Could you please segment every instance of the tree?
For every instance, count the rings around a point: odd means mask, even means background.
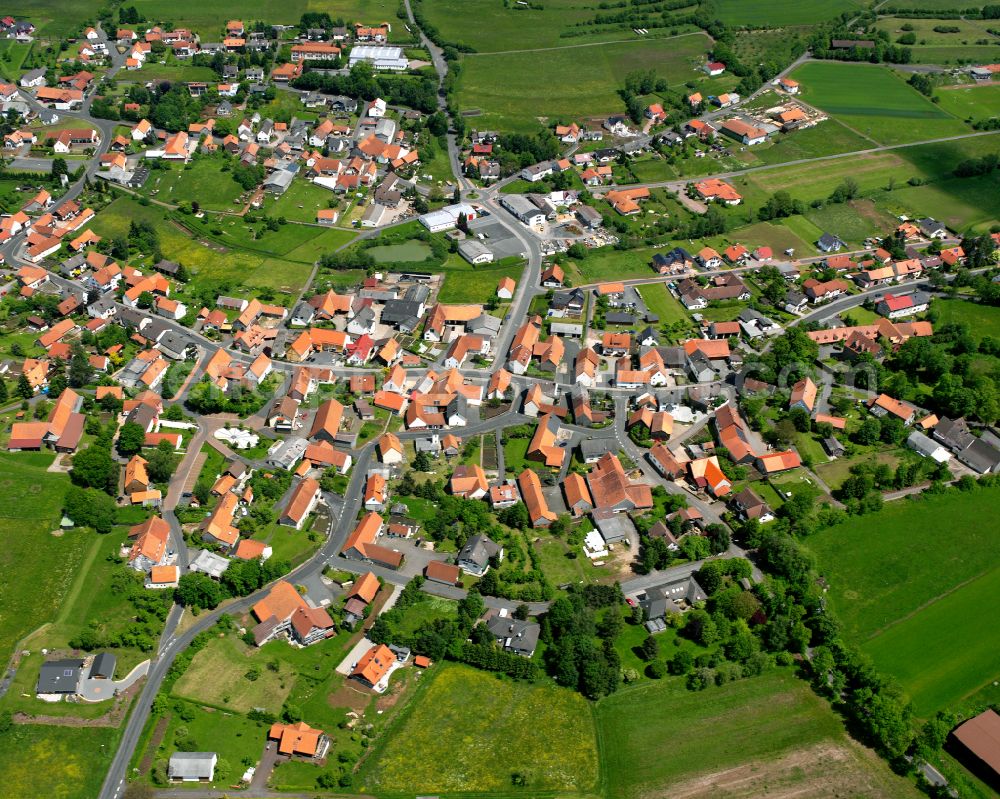
[[[78,388],[85,386],[91,381],[93,375],[93,371],[89,363],[86,351],[78,345],[73,347],[73,352],[70,363],[68,377],[68,382],[71,387]]]
[[[59,179],[63,175],[68,175],[69,172],[67,163],[65,159],[61,157],[55,157],[52,162],[50,172],[51,176],[55,179]]]
[[[415,456],[412,467],[415,471],[422,472],[426,472],[431,471],[433,467],[429,456],[426,452],[422,451]]]
[[[199,572],[191,572],[181,576],[178,586],[175,590],[175,599],[178,603],[187,607],[196,607],[206,609],[214,609],[223,598],[221,586],[206,575]]]
[[[73,483],[80,486],[94,488],[113,495],[117,488],[119,466],[106,448],[96,444],[92,444],[73,455],[70,476]]]
[[[651,635],[646,637],[640,647],[640,655],[644,661],[652,661],[659,656],[659,646],[658,641]]]
[[[74,485],[68,489],[64,503],[65,514],[78,526],[90,527],[100,534],[110,533],[113,528],[117,509],[113,498],[104,492],[91,488],[84,488]]]
[[[143,447],[145,440],[145,432],[141,426],[133,422],[125,422],[120,429],[117,447],[118,451],[122,456],[129,457],[139,452]]]
[[[172,445],[166,441],[161,441],[149,457],[146,468],[150,479],[157,483],[167,483],[178,465],[178,458],[174,452]]]
[[[34,391],[26,375],[22,373],[19,377],[16,391],[16,395],[24,399],[29,399],[34,396]]]

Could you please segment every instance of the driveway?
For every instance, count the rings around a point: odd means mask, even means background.
[[[113,698],[117,693],[125,690],[147,674],[151,662],[147,660],[134,667],[132,671],[122,680],[114,681],[103,679],[84,679],[81,683],[78,693],[84,701],[95,702],[103,701]]]

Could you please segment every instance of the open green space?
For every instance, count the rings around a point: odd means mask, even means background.
[[[63,497],[69,482],[65,474],[45,471],[52,460],[52,453],[5,453],[0,453],[0,540],[0,637],[0,661],[5,663],[12,653],[16,642],[45,622],[52,622],[66,599],[79,569],[93,542],[93,534],[80,530],[71,530],[59,535],[51,534],[59,529]]]
[[[503,259],[502,261],[484,265],[472,265],[456,254],[451,254],[442,267],[433,267],[427,271],[442,272],[445,277],[438,299],[445,303],[484,303],[495,297],[499,281],[504,277],[511,277],[520,282],[524,266],[524,260],[516,257]]]
[[[681,303],[671,294],[664,283],[655,283],[639,287],[638,291],[648,309],[659,316],[660,324],[687,323],[691,321],[688,313]]]
[[[889,33],[891,40],[895,42],[907,32],[913,33],[917,41],[910,46],[913,63],[947,64],[952,63],[980,63],[994,61],[1000,53],[1000,38],[989,33],[987,27],[993,27],[992,20],[882,17],[878,20],[876,27]],[[934,8],[943,10],[948,3],[944,2]]]
[[[993,625],[982,625],[981,609],[991,606],[1000,591],[1000,568],[995,568],[984,575],[960,586],[950,593],[889,628],[866,643],[863,648],[875,661],[880,669],[895,676],[899,680],[914,703],[914,710],[919,717],[928,718],[939,710],[953,707],[1000,676],[1000,671],[995,656],[1000,639]]]
[[[829,204],[819,209],[809,209],[804,217],[823,232],[831,232],[840,237],[846,243],[860,247],[868,237],[885,235],[896,223],[890,215],[877,210],[872,202],[867,200],[856,200],[848,203],[838,204]]]
[[[971,227],[979,231],[985,231],[1000,219],[1000,176],[995,174],[968,178],[951,178],[927,185],[912,187],[906,186],[892,193],[891,202],[898,205],[912,216],[917,217],[928,214],[945,223],[949,228],[961,231]]]
[[[175,60],[170,60],[166,63],[148,62],[137,72],[122,72],[119,77],[122,82],[134,79],[144,82],[156,80],[161,81],[182,82],[195,81],[218,82],[218,75],[209,66],[199,66]]]
[[[290,666],[279,661],[279,669],[259,668],[259,658],[251,658],[253,652],[235,638],[225,638],[197,653],[188,669],[173,687],[173,695],[214,706],[228,708],[245,714],[255,707],[280,707],[294,685],[295,675]],[[254,681],[245,676],[256,665],[260,674]]]
[[[939,325],[949,323],[967,323],[970,327],[970,333],[977,340],[987,337],[1000,338],[1000,308],[981,304],[967,300],[941,298],[934,301],[933,308]]]
[[[854,130],[882,144],[894,144],[959,134],[969,130],[962,122],[932,103],[889,69],[880,66],[829,61],[806,63],[796,69],[792,76],[801,83],[803,100],[824,110]]]
[[[0,737],[0,771],[4,776],[4,795],[11,797],[47,797],[51,799],[91,799],[100,794],[100,788],[116,748],[117,730],[105,727],[80,727],[37,725],[15,725]]]
[[[134,220],[149,221],[157,230],[162,251],[169,258],[181,263],[191,271],[193,278],[188,286],[188,290],[210,285],[226,292],[247,296],[261,289],[268,289],[298,293],[311,272],[311,261],[296,262],[289,260],[296,251],[291,251],[286,259],[268,257],[258,252],[217,244],[209,239],[195,239],[192,230],[164,217],[164,209],[150,205],[146,205],[127,197],[119,197],[97,214],[92,226],[94,231],[105,238],[127,234],[130,222]],[[300,228],[317,236],[342,236],[347,232],[287,225],[281,229]]]
[[[783,27],[801,25],[809,25],[836,18],[844,12],[860,9],[863,5],[855,0],[717,0],[714,7],[717,17],[728,25],[758,27]]]
[[[644,40],[633,43],[617,43],[597,47],[556,49],[537,52],[471,56],[463,59],[459,93],[460,106],[464,109],[479,109],[482,113],[474,118],[477,127],[497,127],[519,130],[530,130],[538,127],[540,115],[571,119],[622,111],[622,102],[617,93],[628,73],[641,69],[650,70],[674,84],[698,78],[696,67],[703,63],[710,41],[702,34],[692,34],[668,40]],[[539,107],[539,86],[545,86],[545,107]]]
[[[860,151],[874,146],[872,141],[858,134],[834,119],[827,120],[811,127],[780,135],[772,139],[771,143],[748,150],[760,163],[767,164],[781,163],[795,160],[820,157],[833,154]]]
[[[411,240],[398,244],[384,245],[371,248],[366,251],[379,263],[421,261],[430,256],[432,252],[429,245],[419,240]]]
[[[900,677],[923,712],[930,712],[997,677],[994,654],[1000,643],[1000,628],[976,623],[975,607],[984,591],[996,591],[1000,553],[997,527],[985,523],[1000,499],[1000,488],[985,488],[970,492],[956,492],[891,503],[878,512],[823,530],[807,542],[830,586],[828,594],[833,610],[842,623],[848,638],[865,645],[881,668]],[[952,671],[935,685],[916,678],[921,667],[929,672],[951,668],[961,669],[961,680]],[[941,665],[938,644],[944,636],[950,641],[950,663]],[[901,626],[910,634],[906,649],[912,658],[904,663],[903,644],[904,632],[896,632]]]
[[[316,223],[316,214],[319,209],[328,208],[334,196],[331,191],[304,179],[294,180],[284,194],[276,198],[269,194],[265,197],[262,209],[265,214],[274,217],[283,217],[290,221],[294,221],[312,223]]]
[[[435,669],[387,737],[378,744],[366,762],[360,780],[363,791],[468,793],[475,794],[510,791],[513,771],[522,773],[533,791],[589,792],[598,779],[597,743],[591,709],[578,693],[551,685],[515,682],[463,666],[440,664]]]
[[[604,247],[589,251],[585,258],[575,263],[575,268],[579,271],[582,283],[586,284],[633,278],[648,277],[654,274],[651,265],[652,258],[656,251],[653,247],[630,250],[617,250],[612,247]]]
[[[36,25],[36,39],[42,37],[56,41],[82,32],[84,24],[88,22],[96,22],[97,12],[102,4],[96,0],[32,0],[18,11],[18,18],[25,17]]]
[[[989,85],[971,85],[938,90],[935,95],[941,107],[959,118],[977,120],[1000,115],[1000,85],[991,84]]]
[[[232,177],[231,173],[219,171],[222,166],[231,163],[228,157],[221,155],[199,157],[184,165],[170,165],[165,169],[152,171],[141,191],[146,196],[155,197],[157,201],[175,204],[197,202],[203,209],[232,211],[241,209],[238,201],[244,190]]]
[[[771,795],[897,797],[920,795],[904,780],[893,775],[883,761],[848,738],[837,715],[801,681],[786,672],[773,671],[758,677],[690,693],[681,679],[651,680],[619,691],[598,703],[597,714],[602,750],[602,771],[607,782],[607,795],[627,799],[669,795],[699,797],[745,797]]]

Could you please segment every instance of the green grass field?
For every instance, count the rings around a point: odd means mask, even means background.
[[[954,322],[964,322],[970,324],[972,336],[978,340],[984,337],[989,336],[996,338],[1000,337],[1000,308],[978,304],[967,300],[942,298],[935,301],[933,307],[939,324]]]
[[[904,32],[901,27],[905,24],[910,26],[917,39],[916,44],[910,46],[913,63],[949,64],[954,63],[980,63],[994,61],[1000,54],[1000,40],[986,30],[992,23],[987,20],[957,19],[920,19],[885,17],[878,19],[877,28],[888,32],[892,41],[896,42]],[[934,27],[959,28],[957,32],[937,32]],[[935,6],[935,10],[947,8],[947,0]]]
[[[531,48],[564,46],[586,42],[594,36],[560,38],[560,32],[594,16],[597,3],[590,5],[569,0],[555,0],[545,3],[543,8],[525,8],[512,4],[508,5],[492,0],[424,0],[421,7],[429,22],[437,27],[446,40],[468,45],[483,53],[523,50]],[[624,39],[634,37],[631,31],[600,33],[602,40]],[[468,24],[472,18],[476,24]]]
[[[993,488],[893,503],[878,513],[823,530],[807,542],[830,585],[829,598],[848,638],[862,644],[881,668],[898,677],[913,699],[919,713],[928,715],[971,693],[998,676],[994,654],[1000,642],[1000,632],[992,625],[983,626],[975,609],[1000,582],[1000,555],[995,528],[982,522],[1000,500],[1000,489]]]
[[[976,120],[1000,115],[1000,86],[994,85],[972,85],[939,90],[936,94],[940,107],[960,118]]]
[[[688,313],[681,303],[669,292],[665,284],[661,283],[639,286],[638,291],[649,310],[659,315],[660,325],[680,322],[687,323],[691,321]]]
[[[770,672],[760,677],[692,693],[677,679],[645,682],[633,688],[623,689],[598,703],[597,714],[602,750],[602,768],[608,795],[621,799],[657,796],[714,797],[817,796],[911,797],[919,795],[906,781],[894,776],[882,761],[850,739],[828,704],[788,672]]]
[[[21,11],[21,15],[26,16],[36,25],[36,37],[45,37],[57,41],[82,31],[84,24],[88,22],[96,22],[97,12],[102,4],[94,0],[31,0]]]
[[[883,670],[897,677],[913,701],[915,714],[926,719],[939,710],[954,706],[983,687],[992,683],[1000,674],[995,657],[1000,637],[982,624],[982,609],[991,605],[1000,591],[1000,568],[995,568],[985,575],[962,585],[912,616],[905,618],[865,644],[863,648]]]
[[[175,61],[170,61],[166,63],[147,63],[137,72],[123,72],[119,79],[124,82],[133,79],[143,82],[155,80],[178,81],[194,81],[217,82],[219,76],[208,66],[197,66],[187,63]]]
[[[843,13],[861,8],[861,4],[855,0],[808,0],[804,2],[797,0],[717,0],[715,7],[718,18],[729,25],[736,26],[767,27],[782,27],[813,24],[833,19]]]
[[[63,497],[69,482],[64,474],[47,472],[46,468],[52,461],[51,453],[5,453],[0,453],[0,536],[3,545],[0,549],[0,659],[5,663],[12,653],[16,642],[43,623],[54,621],[93,542],[93,535],[80,530],[71,530],[60,536],[52,536],[52,531],[58,529]]]
[[[478,794],[510,791],[512,771],[524,773],[533,791],[589,792],[598,780],[598,753],[591,710],[580,694],[550,685],[515,682],[462,666],[440,664],[424,678],[430,681],[400,718],[400,722],[376,748],[364,766],[359,783],[363,792],[429,792]]]
[[[11,797],[47,797],[51,799],[91,799],[99,794],[101,785],[116,748],[117,730],[105,727],[77,727],[30,725],[15,725],[0,738],[0,771],[4,776],[4,794]]]
[[[145,206],[129,197],[119,197],[97,215],[91,227],[104,238],[127,233],[129,224],[133,219],[150,221],[158,231],[162,251],[172,259],[184,264],[194,275],[191,285],[196,287],[210,283],[244,296],[251,294],[256,289],[266,288],[293,293],[298,291],[309,276],[311,263],[318,255],[304,249],[310,242],[300,240],[294,249],[289,250],[285,258],[267,257],[264,253],[222,245],[207,246],[185,232],[184,228],[164,218],[164,209],[151,205]],[[273,236],[281,236],[290,228],[292,235],[300,236],[302,231],[315,242],[324,237],[333,249],[334,241],[341,242],[350,236],[348,232],[290,225],[286,225]],[[292,260],[301,249],[304,257],[313,256],[308,260]],[[262,248],[268,240],[266,236],[261,242],[246,242]],[[189,224],[194,225],[196,221],[192,217]]]
[[[748,150],[760,163],[771,164],[867,149],[874,145],[871,141],[859,135],[834,119],[829,119],[818,125],[778,136],[770,144]]]
[[[963,123],[933,104],[888,69],[877,66],[831,62],[809,62],[794,70],[794,78],[802,84],[803,100],[819,107],[856,131],[882,144],[894,144],[959,134],[970,131]]]
[[[518,130],[531,130],[538,127],[540,115],[572,119],[621,111],[622,103],[617,92],[627,74],[638,69],[651,69],[674,84],[697,79],[696,66],[702,64],[710,44],[703,34],[693,34],[669,40],[647,40],[583,48],[566,48],[538,52],[472,56],[463,58],[459,94],[462,109],[479,109],[482,113],[470,119],[479,128],[493,126]],[[539,86],[545,86],[545,104],[539,106]]]
[[[196,201],[206,210],[240,211],[241,206],[237,201],[243,191],[242,187],[232,179],[232,174],[220,172],[220,167],[229,160],[221,156],[202,156],[185,165],[171,165],[168,169],[153,171],[141,191],[144,195],[155,197],[159,202],[178,203]]]
[[[284,663],[277,672],[265,667],[263,660],[255,650],[250,650],[241,642],[233,638],[227,638],[198,652],[187,671],[172,689],[175,696],[244,713],[256,707],[264,707],[274,711],[278,711],[294,685],[295,673]],[[260,671],[257,680],[250,680],[245,676],[254,666]]]
[[[575,264],[584,284],[597,283],[614,280],[652,276],[651,260],[656,250],[649,248],[623,251],[607,247],[589,251],[586,258]]]
[[[511,277],[519,282],[524,268],[524,261],[518,258],[504,259],[498,263],[473,266],[456,254],[451,254],[442,267],[435,267],[428,271],[444,273],[445,279],[438,298],[443,303],[484,303],[488,300],[495,297],[498,284],[502,277]]]
[[[262,211],[270,216],[278,217],[282,216],[291,221],[316,223],[316,210],[329,207],[329,203],[334,197],[332,192],[307,180],[294,180],[284,194],[277,198],[269,195],[265,198]]]

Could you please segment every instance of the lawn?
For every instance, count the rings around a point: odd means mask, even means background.
[[[681,304],[669,291],[664,283],[656,283],[638,287],[638,292],[648,309],[659,316],[660,324],[687,323],[691,322],[689,314]]]
[[[484,303],[495,297],[499,281],[504,277],[511,277],[520,282],[525,262],[519,258],[507,258],[497,263],[473,266],[457,255],[451,255],[442,267],[433,267],[427,271],[442,272],[446,278],[437,299],[444,303]]]
[[[407,607],[393,626],[393,630],[402,636],[410,636],[419,628],[438,620],[455,620],[457,616],[457,603],[451,600],[428,595],[427,598]]]
[[[868,200],[855,200],[848,203],[836,204],[829,204],[819,209],[808,209],[805,217],[821,231],[834,233],[850,245],[854,245],[860,248],[868,237],[883,235],[897,223],[891,216],[876,209],[874,203]]]
[[[920,795],[906,781],[893,775],[881,760],[846,736],[839,718],[806,685],[787,672],[772,671],[760,677],[711,688],[702,693],[688,691],[680,679],[644,682],[603,699],[596,708],[602,749],[602,768],[609,795],[621,799],[656,796],[715,797],[756,797],[766,795],[904,797]]]
[[[32,0],[20,9],[19,17],[24,16],[36,25],[36,37],[50,38],[57,41],[82,31],[83,24],[87,21],[96,21],[96,14],[102,4],[93,0]]]
[[[649,277],[654,275],[651,265],[652,257],[658,251],[653,248],[644,248],[629,250],[617,250],[612,247],[605,247],[587,252],[587,257],[575,263],[584,284],[590,284],[632,278]]]
[[[753,148],[747,152],[753,154],[762,163],[769,164],[863,150],[872,147],[872,141],[859,135],[834,119],[829,119],[814,126],[775,137],[769,145]]]
[[[272,217],[283,217],[290,221],[315,223],[317,210],[329,207],[329,202],[335,198],[331,191],[304,179],[294,180],[284,194],[277,198],[269,194],[265,198],[262,211]]]
[[[597,741],[590,707],[578,693],[546,684],[515,682],[463,666],[440,664],[400,718],[398,724],[376,748],[362,770],[360,791],[413,793],[428,792],[488,793],[510,791],[512,772],[522,772],[533,791],[589,792],[598,780]]]
[[[971,119],[976,120],[1000,115],[1000,86],[994,84],[990,85],[968,85],[939,90],[936,94],[940,107],[962,119]]]
[[[229,172],[221,172],[220,167],[230,162],[226,156],[202,156],[185,165],[170,165],[165,169],[152,171],[142,190],[143,194],[171,204],[198,202],[203,209],[214,210],[239,211],[241,206],[238,200],[243,190]]]
[[[817,106],[856,131],[882,144],[894,144],[969,132],[969,128],[956,118],[936,106],[888,69],[878,66],[825,61],[807,63],[794,70],[793,77],[801,83],[803,100]]]
[[[52,454],[46,453],[0,453],[0,543],[0,652],[0,662],[6,663],[18,641],[41,624],[53,621],[68,596],[76,576],[94,541],[93,534],[80,530],[71,530],[57,537],[51,532],[58,529],[63,496],[70,482],[64,474],[47,472],[46,467],[52,462]]]
[[[105,727],[78,727],[16,724],[0,738],[0,771],[4,776],[4,795],[11,797],[46,797],[50,799],[91,799],[100,794],[100,788],[116,748],[118,730]]]
[[[950,323],[967,323],[971,328],[971,335],[977,340],[989,336],[995,338],[1000,338],[1000,308],[979,304],[971,301],[959,299],[942,299],[935,300],[933,307],[939,325]]]
[[[482,113],[474,118],[477,127],[497,127],[516,130],[531,130],[538,127],[540,111],[551,117],[574,119],[622,111],[622,102],[617,92],[628,73],[640,69],[652,70],[673,84],[697,78],[696,66],[702,64],[710,44],[704,34],[693,34],[669,40],[644,40],[593,47],[556,49],[540,52],[469,56],[463,59],[458,100],[463,109],[479,109]],[[539,107],[539,86],[546,86],[544,108]]]
[[[176,696],[200,703],[244,713],[256,707],[263,707],[277,713],[295,684],[295,673],[289,665],[278,661],[280,670],[274,671],[266,665],[268,661],[256,648],[251,649],[235,638],[227,637],[212,643],[197,653],[187,671],[174,686],[172,693]],[[260,674],[252,681],[246,676],[253,669]]]
[[[383,245],[370,248],[366,251],[379,263],[398,262],[413,262],[422,261],[432,254],[431,246],[422,241],[414,239],[397,244]]]
[[[218,82],[218,74],[208,66],[196,66],[192,64],[171,60],[166,63],[158,63],[148,62],[137,72],[123,72],[118,76],[122,83],[131,79],[141,82],[160,80],[175,82],[201,81],[206,82]]]
[[[855,464],[871,462],[874,453],[866,452],[853,458],[844,457],[822,464],[815,468],[817,475],[835,491],[850,474],[850,468]],[[878,463],[886,463],[894,470],[901,460],[900,453],[894,452],[879,451],[874,457]]]
[[[950,178],[927,185],[901,188],[892,193],[891,202],[913,217],[918,217],[928,214],[945,223],[949,228],[961,231],[973,226],[978,231],[985,231],[1000,220],[1000,177],[996,173],[986,176],[967,178]]]
[[[856,0],[718,0],[715,5],[715,13],[720,20],[731,26],[770,27],[782,27],[812,24],[833,19],[845,12],[860,9],[862,4]]]

